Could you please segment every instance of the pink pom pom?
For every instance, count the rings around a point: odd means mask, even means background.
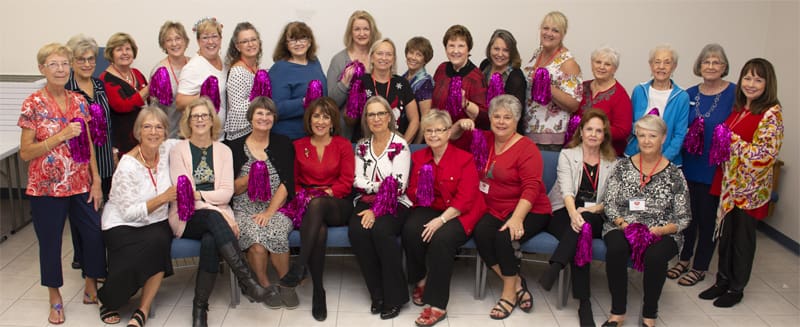
[[[173,101],[173,92],[171,82],[171,78],[166,67],[162,66],[156,70],[151,78],[151,81],[149,87],[151,97],[155,97],[162,106],[170,106]]]
[[[176,195],[178,207],[178,216],[181,221],[187,221],[192,218],[195,210],[195,206],[194,191],[190,179],[185,174],[177,177],[176,190]]]
[[[346,108],[345,113],[349,119],[357,119],[361,116],[364,105],[366,102],[366,94],[363,85],[363,80],[354,78],[351,82],[351,86],[348,94],[348,98],[346,104]]]
[[[703,151],[704,147],[704,119],[701,115],[700,117],[698,117],[691,123],[689,128],[685,137],[683,146],[687,153],[695,155],[701,155]]]
[[[389,144],[387,155],[391,162],[402,150],[403,150],[404,146],[402,143],[393,142]]]
[[[213,104],[217,113],[219,112],[221,103],[219,86],[217,77],[213,76],[209,76],[201,85],[200,96],[204,96],[208,97]]]
[[[420,206],[426,207],[430,206],[433,202],[434,198],[434,183],[433,168],[431,164],[426,164],[421,167],[418,180],[416,194],[417,205]]]
[[[631,259],[633,263],[633,268],[640,272],[644,270],[644,253],[649,246],[659,241],[661,237],[652,233],[646,225],[639,223],[631,223],[624,230],[625,237],[630,245],[631,251]]]
[[[86,129],[85,122],[82,118],[77,117],[72,119],[71,118],[71,122],[76,122],[80,123],[81,128],[81,132],[79,135],[68,140],[68,144],[73,160],[78,163],[86,163],[90,161],[91,155],[88,134]]]
[[[388,176],[382,181],[375,199],[372,205],[372,209],[376,217],[387,215],[393,215],[397,212],[398,194],[398,181],[392,176]]]
[[[267,71],[263,69],[259,69],[255,74],[254,81],[249,98],[250,102],[254,99],[259,96],[272,97],[272,91],[271,80],[269,75]]]
[[[659,109],[657,108],[652,108],[648,113],[648,115],[653,115],[660,116]]]
[[[101,147],[106,144],[107,138],[107,134],[108,126],[105,114],[104,108],[97,103],[89,104],[89,112],[92,119],[89,123],[89,125],[93,143],[99,147]]]
[[[546,68],[540,67],[535,72],[534,77],[532,82],[531,93],[531,99],[536,102],[542,105],[546,105],[551,102],[552,96],[550,87],[551,83],[551,77],[549,72]]]
[[[463,117],[463,106],[462,83],[462,77],[458,76],[453,76],[450,81],[447,100],[446,98],[445,108],[450,115],[452,120],[455,121]]]
[[[304,100],[304,105],[303,103],[304,108],[307,108],[309,104],[318,98],[322,97],[323,93],[321,80],[311,80],[308,85],[308,86]]]
[[[730,149],[732,133],[730,129],[725,124],[720,124],[715,127],[709,155],[709,164],[715,166],[720,164],[729,160],[730,156]]]
[[[588,222],[584,222],[581,229],[577,242],[576,255],[575,253],[574,261],[577,266],[582,267],[591,262],[593,257],[592,236],[592,226]]]
[[[473,155],[473,159],[477,170],[482,171],[486,166],[488,159],[488,147],[486,139],[483,131],[476,128],[472,130],[472,138],[470,146],[470,151]]]
[[[247,191],[249,199],[254,202],[266,202],[272,197],[271,188],[268,169],[265,161],[258,160],[253,163],[250,168],[249,174]]]
[[[504,94],[504,85],[502,77],[500,73],[495,73],[491,75],[490,80],[487,91],[486,100],[486,107],[488,108],[492,99],[497,96]]]
[[[568,120],[564,143],[565,145],[573,138],[574,134],[578,131],[582,118],[582,112],[578,111],[580,112],[573,113],[569,120]]]
[[[314,198],[327,195],[324,191],[317,189],[304,189],[299,192],[296,195],[290,202],[285,205],[278,211],[284,213],[287,217],[291,218],[294,228],[300,228],[304,214],[308,205]]]

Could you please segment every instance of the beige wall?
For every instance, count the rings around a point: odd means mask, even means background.
[[[583,68],[585,78],[591,78],[588,61],[591,50],[602,45],[611,45],[622,53],[618,79],[629,90],[649,77],[647,62],[648,50],[658,43],[670,42],[682,56],[674,80],[684,88],[697,83],[699,79],[691,74],[691,65],[704,43],[715,42],[722,44],[729,55],[731,74],[727,79],[735,81],[742,64],[751,57],[765,57],[775,64],[780,82],[779,95],[785,109],[786,139],[780,156],[786,163],[781,191],[782,197],[775,215],[768,222],[795,240],[800,240],[800,226],[798,222],[800,183],[798,148],[798,62],[798,2],[758,0],[744,1],[616,1],[535,1],[515,0],[495,1],[411,0],[403,2],[393,1],[234,1],[202,0],[180,1],[147,0],[131,1],[105,0],[80,0],[67,2],[50,0],[5,1],[0,17],[0,74],[36,74],[35,53],[42,44],[55,41],[65,42],[70,36],[81,32],[94,37],[103,45],[112,32],[123,31],[130,33],[139,43],[140,51],[135,66],[146,72],[164,55],[157,46],[158,27],[167,19],[182,21],[188,28],[201,16],[213,15],[224,24],[223,36],[226,45],[237,22],[249,20],[260,30],[265,50],[262,67],[271,66],[271,53],[281,28],[289,21],[302,20],[310,24],[319,43],[319,55],[325,69],[332,55],[343,48],[342,39],[347,17],[354,9],[366,9],[374,15],[383,34],[393,39],[401,49],[406,40],[415,35],[427,36],[434,45],[435,56],[428,69],[431,73],[444,58],[441,36],[449,25],[459,23],[469,27],[474,36],[473,62],[483,60],[486,41],[495,28],[507,28],[516,36],[523,61],[527,61],[538,42],[537,27],[546,11],[560,10],[570,18],[570,25],[565,42]],[[187,53],[195,53],[197,42],[193,40]],[[400,60],[400,71],[405,68],[404,60]]]

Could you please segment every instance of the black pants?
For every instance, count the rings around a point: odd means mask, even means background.
[[[220,258],[218,253],[218,249],[227,243],[237,241],[228,223],[219,211],[211,209],[202,209],[196,211],[190,220],[187,221],[182,238],[201,240],[201,248],[199,260],[198,269],[210,273],[218,273]]]
[[[79,231],[78,227],[74,224],[70,224],[70,228],[72,237],[73,251],[73,262],[80,263],[83,257],[81,239],[79,235]],[[110,176],[101,179],[101,185],[103,196],[104,202],[108,201],[112,181],[112,177]]]
[[[724,217],[721,234],[719,238],[718,269],[716,284],[732,291],[742,292],[746,286],[750,278],[756,247],[756,237],[755,233],[758,221],[739,208],[735,208]]]
[[[523,227],[524,233],[522,239],[512,242],[510,235],[510,229],[499,231],[505,222],[487,213],[478,222],[475,227],[473,234],[479,254],[488,267],[499,265],[502,275],[507,277],[516,276],[520,270],[521,257],[517,256],[520,244],[525,242],[540,232],[548,228],[552,216],[545,214],[538,214],[528,213],[523,222]]]
[[[664,236],[661,240],[649,246],[644,254],[643,291],[643,298],[642,317],[652,319],[657,319],[658,303],[666,277],[667,265],[669,260],[678,254],[677,244],[671,236]],[[616,229],[607,233],[604,238],[607,247],[606,264],[606,270],[609,290],[612,297],[612,303],[611,314],[622,315],[626,314],[628,275],[628,264],[631,253],[630,246],[622,230]]]
[[[409,301],[407,285],[402,265],[402,248],[398,240],[404,223],[409,213],[409,208],[399,204],[395,215],[385,215],[376,218],[374,223],[370,229],[365,229],[361,223],[362,218],[356,214],[371,207],[368,203],[358,202],[350,219],[348,232],[351,245],[360,267],[372,300],[383,300],[387,307],[405,304]]]
[[[416,283],[427,276],[423,302],[432,306],[442,309],[446,309],[449,298],[451,277],[458,248],[467,242],[467,235],[459,219],[451,219],[434,233],[429,243],[422,241],[422,233],[425,228],[424,224],[439,216],[443,212],[427,207],[417,207],[412,209],[403,228],[402,238],[407,258],[408,279],[409,283]]]
[[[550,263],[557,262],[564,266],[571,264],[572,273],[571,278],[573,298],[584,300],[588,300],[590,296],[590,272],[591,262],[582,267],[577,266],[574,261],[579,235],[571,227],[571,220],[565,207],[554,212],[552,220],[550,224],[555,233],[554,234],[559,240],[559,244],[550,259]],[[604,222],[604,218],[602,214],[597,214],[586,212],[582,212],[582,218],[592,226],[592,238],[602,238],[602,227]]]
[[[323,276],[325,260],[327,235],[327,226],[341,226],[345,225],[352,214],[353,210],[352,201],[328,196],[315,198],[309,202],[308,206],[304,214],[300,229],[301,241],[301,245],[300,252],[296,260],[297,264],[308,266],[310,271],[314,288],[319,291],[323,290]]]
[[[683,232],[685,242],[680,255],[680,261],[689,261],[694,254],[693,269],[700,271],[707,271],[713,255],[715,244],[714,235],[716,215],[716,210],[719,203],[719,197],[715,196],[709,194],[710,185],[701,183],[691,182],[687,182],[690,194],[690,202],[692,217],[690,224]]]

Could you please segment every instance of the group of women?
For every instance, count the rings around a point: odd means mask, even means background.
[[[612,299],[610,317],[602,326],[620,326],[625,320],[629,258],[644,275],[642,325],[654,326],[661,290],[667,276],[688,287],[704,279],[718,238],[720,259],[715,285],[698,296],[724,308],[740,302],[752,268],[756,222],[766,217],[774,163],[782,142],[783,129],[774,68],[759,57],[746,62],[736,84],[722,80],[730,71],[724,49],[714,43],[703,48],[693,69],[703,82],[685,92],[671,80],[679,56],[670,46],[657,46],[649,56],[652,80],[635,86],[632,99],[614,77],[620,54],[606,46],[591,53],[592,80],[582,81],[579,65],[563,43],[568,21],[561,12],[547,13],[540,26],[540,46],[524,67],[512,33],[495,30],[486,49],[486,59],[478,66],[469,61],[473,38],[466,26],[452,25],[441,39],[448,59],[430,76],[425,69],[434,52],[426,37],[414,37],[404,46],[408,71],[398,76],[396,43],[381,35],[371,14],[357,10],[349,19],[344,39],[346,48],[334,56],[326,74],[322,71],[312,30],[303,22],[290,22],[281,32],[268,73],[259,69],[263,45],[258,31],[249,22],[236,25],[224,60],[220,55],[222,23],[203,17],[193,27],[199,47],[198,56],[185,56],[189,38],[182,24],[166,21],[159,33],[159,44],[167,55],[152,71],[151,84],[132,64],[139,48],[125,32],[112,35],[103,54],[110,64],[97,80],[93,77],[98,49],[95,40],[79,34],[65,45],[49,44],[40,49],[36,60],[48,83],[24,101],[18,124],[22,129],[21,158],[30,162],[28,193],[40,249],[41,284],[50,290],[50,324],[63,324],[61,232],[69,216],[78,265],[85,275],[84,304],[100,304],[100,319],[109,325],[122,321],[118,311],[140,288],[142,297],[128,325],[144,326],[161,281],[173,273],[169,251],[173,236],[200,240],[201,250],[192,310],[192,326],[207,326],[208,301],[222,260],[229,265],[246,297],[272,308],[296,308],[299,302],[295,287],[309,275],[313,285],[312,316],[321,321],[328,317],[323,277],[328,226],[346,226],[371,299],[371,312],[386,320],[397,316],[408,301],[423,308],[415,324],[429,327],[446,318],[452,272],[458,248],[473,236],[481,257],[503,282],[500,298],[490,312],[492,319],[506,319],[516,307],[525,312],[533,310],[533,297],[520,270],[520,244],[545,230],[561,240],[539,282],[549,291],[561,270],[570,265],[581,326],[593,326],[586,241],[603,237],[608,248],[606,271]],[[560,151],[556,184],[548,194],[543,183],[541,150]],[[295,228],[301,232],[301,251],[290,265],[288,235]],[[278,277],[271,281],[267,269],[271,263]],[[668,270],[668,262],[680,252],[680,260]],[[412,143],[428,145],[411,154]]]

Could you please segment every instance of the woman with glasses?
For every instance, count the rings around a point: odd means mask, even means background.
[[[291,22],[285,26],[275,47],[273,55],[274,64],[270,69],[273,91],[273,98],[278,108],[278,116],[282,118],[274,127],[275,132],[287,136],[293,140],[300,138],[305,135],[303,125],[304,106],[305,98],[309,83],[313,80],[321,81],[323,96],[327,91],[326,80],[316,53],[317,45],[311,28],[303,22]]]
[[[192,29],[196,34],[199,49],[198,55],[190,59],[179,75],[178,92],[176,99],[176,108],[182,112],[188,104],[200,97],[203,85],[217,84],[218,94],[211,88],[211,94],[203,94],[212,100],[213,107],[223,126],[225,125],[227,103],[226,96],[227,79],[223,73],[224,67],[220,52],[222,36],[222,24],[212,17],[204,17],[195,23]]]
[[[132,133],[133,124],[141,107],[145,105],[145,101],[150,93],[145,77],[139,70],[132,67],[133,61],[139,52],[136,43],[130,35],[125,33],[115,33],[109,38],[104,51],[104,57],[109,63],[108,68],[98,78],[103,81],[107,94],[111,111],[109,123],[112,127],[112,139],[115,150],[114,154],[117,160],[120,152],[124,154],[131,150],[137,143]]]
[[[158,103],[157,99],[151,99],[150,104],[152,105],[157,104],[166,112],[169,122],[167,138],[178,138],[179,134],[179,123],[182,115],[181,111],[177,109],[175,100],[177,96],[180,75],[190,58],[185,55],[186,50],[189,42],[189,38],[183,24],[173,21],[166,21],[161,27],[159,31],[159,46],[165,52],[167,56],[157,63],[151,72],[151,76],[162,67],[166,68],[169,78],[169,82],[171,86],[173,102],[167,106],[162,105]]]
[[[251,23],[247,22],[238,23],[228,46],[228,52],[226,58],[226,66],[230,67],[227,78],[227,86],[228,112],[224,127],[226,140],[233,140],[241,137],[252,131],[250,123],[245,117],[250,103],[250,96],[253,86],[256,73],[259,68],[259,64],[262,53],[260,34]]]

